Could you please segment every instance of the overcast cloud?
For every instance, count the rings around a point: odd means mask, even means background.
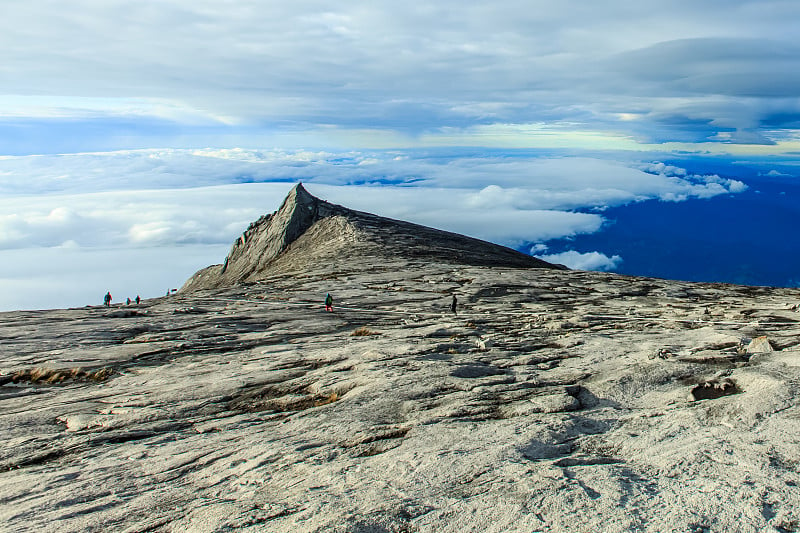
[[[287,134],[331,128],[317,143],[332,143],[336,130],[379,129],[409,136],[388,141],[409,143],[423,132],[436,136],[442,129],[491,124],[558,124],[563,132],[598,131],[650,144],[668,141],[769,144],[791,138],[800,123],[800,44],[797,31],[800,4],[790,1],[608,1],[600,3],[503,0],[491,3],[438,0],[422,3],[354,0],[346,3],[308,0],[290,2],[170,0],[123,2],[32,0],[5,5],[0,32],[3,61],[0,67],[0,116],[6,117],[0,128],[15,132],[46,131],[50,123],[71,120],[85,131],[85,150],[109,148],[102,132],[114,131],[114,142],[121,147],[143,146],[141,137],[157,139],[157,146],[176,146],[222,136],[234,145],[243,138],[273,139],[276,132]],[[17,152],[36,153],[36,137],[18,143]],[[358,139],[367,146],[378,141],[365,134]]]

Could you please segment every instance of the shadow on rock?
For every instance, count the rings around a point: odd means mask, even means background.
[[[729,378],[715,379],[704,381],[700,383],[690,390],[693,401],[712,399],[716,399],[725,396],[739,393],[741,390],[733,380]]]

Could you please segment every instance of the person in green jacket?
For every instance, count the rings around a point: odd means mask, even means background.
[[[325,305],[326,311],[332,312],[332,308],[333,300],[332,296],[328,293],[326,295],[325,301]]]

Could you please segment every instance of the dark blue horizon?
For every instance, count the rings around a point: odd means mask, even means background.
[[[767,164],[746,165],[714,159],[686,161],[663,161],[699,174],[716,173],[723,177],[737,179],[747,184],[749,189],[741,193],[677,202],[653,200],[608,209],[602,213],[609,222],[597,233],[547,242],[549,255],[573,249],[583,253],[597,251],[609,256],[620,255],[623,262],[613,271],[621,274],[690,281],[785,287],[800,287],[800,241],[794,230],[800,218],[800,183],[795,176],[775,172],[775,160]]]

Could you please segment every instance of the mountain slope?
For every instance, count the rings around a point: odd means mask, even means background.
[[[361,266],[366,269],[398,259],[480,266],[493,266],[531,268],[565,268],[532,257],[509,248],[466,236],[350,209],[314,197],[299,183],[291,190],[278,210],[255,221],[234,244],[224,263],[201,270],[186,283],[184,290],[219,288],[243,282],[252,282],[274,274],[303,270],[311,264],[329,263],[347,261],[350,268]]]
[[[800,290],[694,283],[553,268],[525,269],[531,258],[481,241],[354,211],[317,200],[298,186],[277,212],[256,221],[232,250],[226,263],[202,271],[191,283],[200,288],[131,305],[0,314],[0,520],[0,531],[382,532],[727,532],[800,531]],[[328,291],[335,298],[332,312],[322,305]]]
[[[334,273],[321,263],[306,271],[272,276],[268,282],[177,294],[132,305],[0,314],[0,525],[0,531],[372,532],[446,533],[479,532],[796,532],[800,523],[800,334],[799,291],[626,277],[606,273],[425,263],[406,269],[374,264],[372,269],[337,259]],[[288,246],[307,249],[303,242],[331,225],[317,225]],[[321,305],[328,290],[334,297],[333,313]],[[451,293],[458,296],[457,315],[449,311]]]

